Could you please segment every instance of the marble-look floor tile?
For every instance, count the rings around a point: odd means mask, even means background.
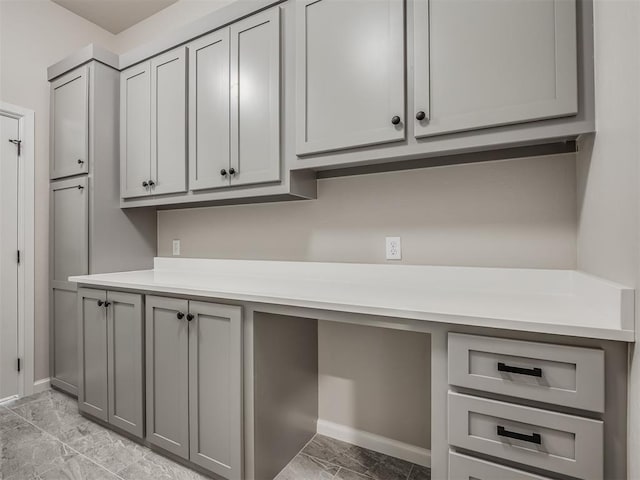
[[[392,457],[320,435],[316,435],[312,441],[303,449],[303,453],[355,472],[371,477],[375,480],[406,480],[410,472],[412,464],[408,462]]]
[[[14,428],[26,422],[26,421],[8,409],[0,407],[0,430],[9,430]]]
[[[77,455],[66,459],[62,464],[46,471],[38,476],[39,480],[118,480],[117,476],[81,455]]]
[[[16,407],[11,407],[11,410],[38,427],[59,438],[63,438],[63,435],[68,431],[77,428],[81,425],[87,425],[91,422],[83,417],[79,414],[77,404],[71,399],[65,398],[60,394],[56,394],[36,401],[27,403]]]
[[[118,473],[119,476],[126,480],[207,480],[207,478],[197,472],[170,460],[151,451],[141,459]]]
[[[54,390],[49,389],[39,393],[25,397],[18,398],[4,403],[2,405],[8,408],[14,408],[31,402],[53,397],[53,396],[62,395],[61,393]]]
[[[431,480],[431,472],[430,468],[417,465],[413,465],[412,469],[408,478],[408,480]]]
[[[114,432],[98,426],[98,430],[91,434],[78,437],[69,443],[71,447],[112,472],[118,473],[134,463],[142,459],[150,450]]]
[[[48,434],[25,422],[25,423],[10,430],[0,430],[0,478],[19,479],[33,477],[63,463],[67,458],[78,455],[67,446]]]
[[[371,480],[371,477],[361,474],[342,468],[340,469],[334,478],[337,480]]]
[[[328,463],[321,460],[301,453],[296,456],[278,475],[275,480],[328,480],[333,479],[340,467]]]

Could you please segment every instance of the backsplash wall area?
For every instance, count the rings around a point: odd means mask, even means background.
[[[180,239],[182,257],[342,262],[385,263],[385,236],[401,236],[403,264],[419,264],[549,268],[576,268],[576,162],[574,154],[559,155],[319,180],[318,199],[311,201],[160,211],[158,215],[158,251],[160,256],[172,256],[172,240]],[[392,370],[378,372],[374,380],[384,388],[377,389],[378,399],[375,403],[366,396],[351,395],[355,381],[371,377],[360,361],[364,352],[371,352],[371,358],[429,358],[429,345],[414,336],[403,340],[397,335],[383,336],[386,332],[361,330],[319,321],[320,419],[427,448],[431,445],[424,433],[429,431],[428,403],[407,403],[406,398],[429,399],[429,381],[407,382],[407,379],[428,379],[428,363],[417,361],[404,363],[412,366],[399,375]],[[402,405],[402,409],[385,409],[392,417],[376,415],[376,405],[394,405]],[[336,371],[335,357],[340,357],[345,371]],[[346,351],[345,345],[359,345],[356,351]],[[406,418],[421,419],[406,423]]]

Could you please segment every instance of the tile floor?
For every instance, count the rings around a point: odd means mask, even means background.
[[[75,400],[56,391],[49,390],[42,393],[0,405],[0,480],[194,480],[207,478],[198,473],[163,457],[146,448],[92,422],[79,414]],[[317,435],[278,476],[277,480],[430,480],[429,469],[342,442]]]

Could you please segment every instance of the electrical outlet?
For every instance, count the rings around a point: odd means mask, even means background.
[[[386,260],[399,260],[402,258],[401,253],[401,237],[386,237]]]
[[[179,256],[180,254],[180,240],[178,239],[174,240],[173,239],[172,247],[173,255],[175,256]]]

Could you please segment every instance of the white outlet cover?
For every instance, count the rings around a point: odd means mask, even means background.
[[[402,256],[401,251],[401,237],[386,237],[386,260],[401,260]]]
[[[180,254],[180,240],[173,240],[172,247],[172,251],[174,256],[179,256]]]

